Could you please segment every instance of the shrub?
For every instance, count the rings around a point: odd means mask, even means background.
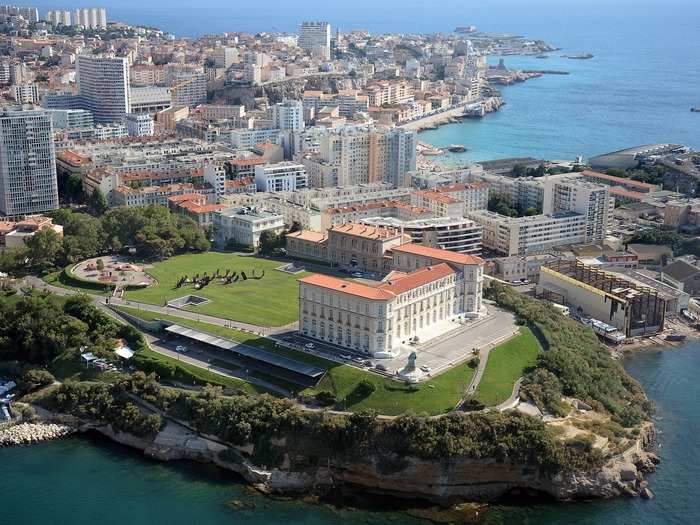
[[[366,379],[362,379],[357,385],[354,389],[352,394],[354,398],[359,399],[363,399],[370,396],[376,390],[376,386],[373,383]]]
[[[338,401],[335,395],[331,392],[326,390],[322,390],[314,396],[317,402],[323,406],[331,406],[336,405]]]
[[[478,357],[474,357],[469,360],[468,365],[470,368],[474,369],[478,368],[478,367],[480,363],[480,358]]]
[[[28,385],[45,386],[52,384],[55,380],[54,376],[50,372],[46,370],[40,369],[29,369],[24,373],[22,377],[22,381]]]

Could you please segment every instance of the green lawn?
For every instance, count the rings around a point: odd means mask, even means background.
[[[50,285],[88,294],[106,296],[111,295],[111,289],[106,285],[102,286],[98,284],[84,283],[82,285],[78,279],[67,280],[62,269],[45,275],[42,279]]]
[[[487,364],[476,394],[476,399],[487,406],[497,405],[510,397],[515,383],[523,374],[526,369],[536,364],[536,360],[540,350],[540,345],[533,333],[527,328],[522,328],[520,335],[495,348],[490,352]]]
[[[331,391],[340,402],[339,407],[353,411],[365,409],[374,409],[384,414],[395,415],[411,410],[416,413],[439,414],[452,410],[461,398],[474,373],[472,369],[465,363],[418,385],[408,385],[353,366],[344,365],[296,350],[276,346],[274,341],[256,336],[237,330],[187,319],[124,307],[117,308],[145,320],[160,319],[205,331],[221,337],[259,347],[299,361],[316,365],[328,371],[317,387],[304,389],[281,380],[267,376],[260,378],[294,392],[305,395],[312,395],[323,390]],[[370,381],[377,389],[366,399],[355,399],[351,394],[359,382],[364,379]],[[216,365],[223,366],[222,362]]]
[[[189,294],[194,294],[211,300],[211,302],[189,309],[196,312],[264,326],[279,326],[291,323],[298,319],[298,288],[297,279],[307,274],[292,275],[273,270],[284,263],[256,257],[249,257],[219,252],[175,256],[155,264],[148,271],[159,283],[144,289],[126,292],[125,299],[159,305],[167,301]],[[243,280],[226,285],[214,281],[202,290],[196,290],[190,284],[176,290],[175,285],[178,279],[184,275],[191,277],[195,274],[212,274],[218,269],[223,273],[227,269],[244,272],[250,277],[254,269],[258,275],[264,270],[264,278]]]

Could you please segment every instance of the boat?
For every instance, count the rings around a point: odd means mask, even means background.
[[[453,145],[448,146],[447,150],[453,153],[461,153],[466,151],[466,149],[464,145],[457,144],[453,144]]]
[[[571,55],[565,55],[565,57],[569,59],[582,60],[592,59],[595,55],[588,53],[579,53],[581,54]]]
[[[549,57],[550,56],[543,54],[539,54],[541,55],[538,55],[534,58],[541,59],[548,59]]]
[[[691,112],[700,113],[700,106],[696,107],[694,107],[690,109]]]
[[[677,342],[683,341],[686,339],[686,335],[680,334],[670,334],[666,336],[665,335],[665,340],[670,341],[679,341]]]

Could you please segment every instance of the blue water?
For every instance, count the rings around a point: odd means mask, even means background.
[[[0,473],[4,482],[0,503],[0,523],[31,525],[59,524],[146,525],[161,523],[176,525],[245,523],[249,525],[276,525],[280,523],[311,525],[378,525],[383,524],[420,525],[425,522],[412,519],[400,511],[381,512],[307,504],[300,501],[278,501],[250,495],[235,476],[210,466],[183,462],[165,464],[147,460],[135,452],[107,441],[73,438],[30,447],[0,449]],[[700,469],[700,361],[700,342],[693,342],[680,349],[644,352],[627,361],[626,368],[641,383],[658,407],[657,422],[662,463],[658,471],[648,478],[657,498],[648,502],[637,498],[575,504],[542,504],[519,507],[495,507],[488,516],[485,525],[527,524],[538,525],[580,524],[587,525],[680,525],[700,522],[700,500],[697,496],[696,485]],[[233,500],[254,503],[255,508],[242,511],[232,510],[226,503]]]
[[[700,3],[696,0],[478,0],[441,0],[435,3],[422,0],[355,0],[351,2],[330,2],[323,0],[232,2],[221,0],[194,2],[187,0],[155,0],[147,3],[134,0],[103,0],[109,19],[157,26],[182,37],[233,31],[295,31],[303,19],[325,19],[343,30],[360,27],[374,32],[450,32],[456,25],[476,24],[480,30],[516,33],[545,40],[564,49],[545,59],[506,57],[507,66],[539,69],[564,69],[572,74],[568,76],[550,76],[502,89],[508,106],[478,122],[471,121],[420,134],[422,139],[440,146],[462,142],[469,150],[446,161],[485,160],[510,156],[533,156],[551,159],[572,159],[577,155],[590,156],[620,148],[655,142],[677,142],[700,148],[700,114],[689,112],[691,107],[700,106]],[[43,11],[60,6],[73,7],[84,4],[83,0],[55,1],[40,0],[32,3]],[[582,62],[558,58],[562,53],[591,52],[596,58]]]

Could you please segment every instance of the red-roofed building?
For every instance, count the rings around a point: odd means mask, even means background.
[[[481,285],[483,277],[482,264],[473,264],[479,258],[460,259],[460,263],[470,262],[466,265],[444,262],[425,266],[410,272],[392,271],[380,282],[369,284],[318,274],[299,279],[299,330],[304,335],[375,357],[391,357],[396,355],[407,345],[428,341],[454,329],[460,321],[482,314]]]

